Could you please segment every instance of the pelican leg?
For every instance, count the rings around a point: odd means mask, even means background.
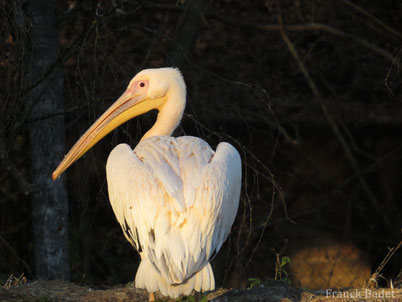
[[[154,292],[150,292],[149,295],[149,301],[151,302],[155,301],[155,296]]]

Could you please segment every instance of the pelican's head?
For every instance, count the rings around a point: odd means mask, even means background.
[[[160,113],[165,111],[165,115],[170,115],[175,122],[172,129],[168,129],[170,132],[174,130],[181,118],[185,105],[185,86],[183,78],[179,70],[175,68],[161,68],[157,69],[145,69],[138,73],[130,82],[125,92],[107,110],[80,138],[64,158],[52,175],[54,180],[101,139],[110,132],[128,120],[132,118],[145,113],[153,109],[157,109]]]
[[[146,69],[141,71],[131,80],[126,92],[135,94],[139,93],[143,93],[149,100],[157,100],[166,97],[170,92],[178,90],[185,92],[185,86],[183,78],[180,72],[177,68],[157,68],[153,69]],[[158,106],[152,109],[160,109]]]

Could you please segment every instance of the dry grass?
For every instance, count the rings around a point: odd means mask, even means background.
[[[22,285],[26,283],[27,282],[27,278],[23,275],[25,274],[23,273],[18,277],[16,277],[11,274],[5,283],[3,287],[5,289],[9,289],[12,287],[17,287]]]
[[[277,302],[315,302],[324,301],[328,302],[365,301],[390,301],[400,301],[402,298],[402,289],[358,289],[310,291],[295,288],[279,282],[262,284],[251,290],[218,289],[212,292],[207,294],[209,301],[221,302],[225,301],[238,302],[252,302],[256,301]],[[60,301],[95,302],[133,302],[148,301],[148,295],[146,291],[133,288],[131,284],[123,287],[115,287],[103,290],[97,290],[86,287],[79,286],[69,282],[53,281],[34,281],[18,286],[14,286],[8,289],[0,289],[0,298],[1,302]],[[161,301],[165,300],[160,297]]]

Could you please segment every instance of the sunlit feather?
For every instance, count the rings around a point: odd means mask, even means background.
[[[80,139],[67,155],[53,174],[54,179],[106,134],[128,119],[152,109],[159,109],[159,114],[156,123],[144,136],[133,151],[127,144],[121,144],[115,147],[109,156],[106,167],[109,197],[113,210],[126,238],[140,252],[141,260],[135,280],[136,287],[146,289],[150,292],[160,291],[163,295],[175,298],[182,294],[187,295],[193,290],[206,291],[214,289],[215,283],[210,261],[219,250],[229,233],[237,212],[241,185],[241,162],[239,154],[234,147],[227,143],[220,143],[215,151],[204,141],[200,138],[188,136],[174,138],[170,136],[179,123],[185,107],[185,86],[180,71],[172,68],[143,70],[133,78],[127,90],[94,124]]]

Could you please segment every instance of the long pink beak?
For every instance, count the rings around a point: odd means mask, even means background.
[[[110,106],[107,110],[79,139],[64,158],[52,175],[53,180],[55,180],[72,164],[77,160],[106,135],[126,121],[134,117],[144,113],[152,109],[144,104],[147,97],[143,95],[134,95],[132,91],[127,90],[117,101]]]

